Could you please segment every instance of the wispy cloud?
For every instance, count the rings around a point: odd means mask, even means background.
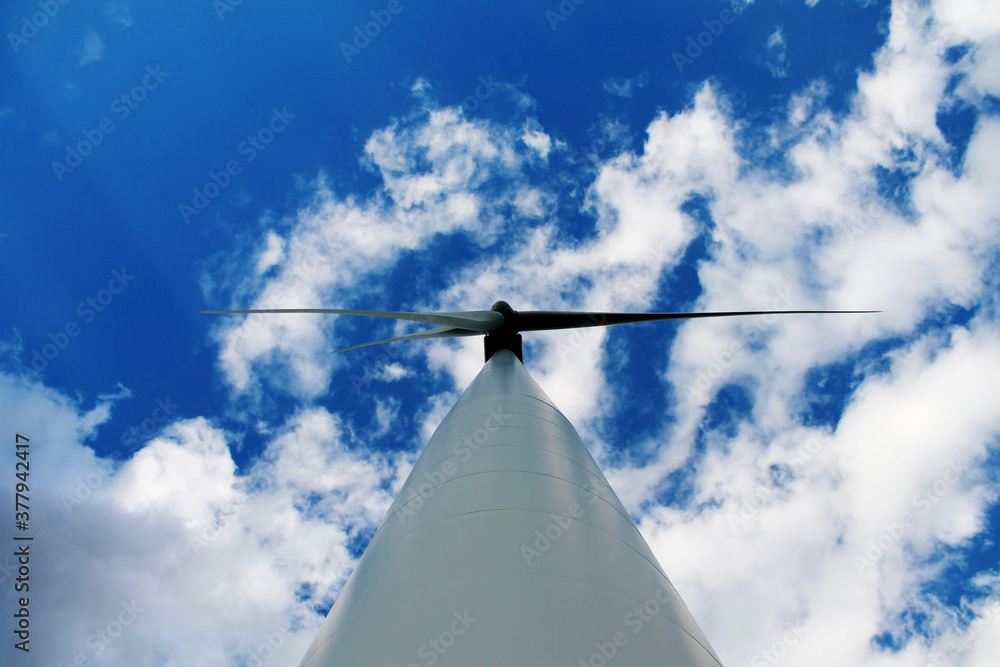
[[[781,27],[776,27],[774,31],[770,34],[766,42],[766,53],[765,62],[772,76],[776,78],[783,78],[788,76],[788,72],[789,62],[787,54],[787,46]]]
[[[129,9],[128,5],[123,2],[113,2],[108,5],[106,11],[106,17],[112,23],[120,27],[125,28],[132,26],[134,22]]]
[[[372,532],[393,499],[384,488],[408,468],[406,461],[389,461],[375,453],[349,448],[341,420],[322,409],[301,411],[270,435],[260,463],[239,474],[229,452],[235,437],[202,418],[175,421],[126,462],[116,465],[96,457],[85,441],[96,437],[119,397],[107,397],[88,411],[71,398],[31,381],[0,377],[4,419],[32,413],[33,424],[17,419],[30,432],[32,469],[47,469],[45,485],[33,484],[31,499],[38,535],[59,536],[65,570],[41,559],[32,562],[49,583],[32,596],[33,611],[50,610],[31,623],[36,634],[60,639],[30,646],[39,663],[66,664],[81,656],[113,664],[148,665],[151,658],[180,664],[245,662],[267,636],[278,664],[297,664],[318,628],[318,619],[311,605],[329,605],[356,561],[350,546],[358,532]],[[56,620],[62,616],[91,619],[67,630]],[[122,625],[120,613],[124,602],[140,617]],[[310,606],[300,605],[295,593],[307,590],[315,596]],[[78,576],[103,570],[113,560],[114,577]],[[202,632],[225,616],[230,630]],[[186,641],[165,643],[162,626]],[[6,605],[14,587],[4,585],[0,598]],[[13,495],[11,481],[2,479],[0,489]],[[117,621],[110,635],[94,633]],[[0,579],[10,569],[0,556]],[[391,423],[392,406],[379,418]],[[3,458],[13,469],[13,453]]]
[[[603,87],[606,92],[615,96],[628,98],[633,96],[636,90],[646,85],[648,78],[646,74],[641,74],[635,77],[622,79],[610,78],[603,82]]]
[[[80,68],[92,63],[101,61],[103,58],[105,47],[104,43],[96,31],[90,31],[85,37],[83,46],[77,63]]]
[[[391,267],[402,253],[418,248],[437,235],[466,235],[482,246],[490,245],[507,222],[499,212],[518,200],[524,178],[521,172],[533,163],[541,135],[534,135],[534,147],[523,142],[521,131],[466,118],[455,108],[430,108],[422,120],[399,120],[371,135],[365,146],[365,162],[382,177],[383,190],[367,201],[340,200],[331,193],[323,176],[316,181],[314,201],[300,212],[294,230],[284,239],[271,233],[255,264],[269,267],[282,251],[284,260],[274,275],[267,273],[252,285],[253,293],[239,295],[263,307],[293,307],[347,302],[354,285]],[[335,360],[329,354],[332,342],[337,340],[336,323],[319,317],[294,317],[222,322],[218,334],[223,346],[221,360],[228,382],[240,392],[253,392],[271,376],[266,368],[277,369],[290,362],[293,369],[292,391],[298,395],[314,397],[325,392]]]

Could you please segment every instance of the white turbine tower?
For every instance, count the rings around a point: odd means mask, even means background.
[[[485,366],[435,431],[301,662],[299,667],[372,666],[489,665],[718,667],[722,664],[575,430],[524,368],[520,332],[660,320],[762,314],[877,312],[873,311],[774,311],[640,314],[532,311],[518,313],[501,300],[491,310],[454,313],[413,313],[326,309],[204,311],[219,313],[336,313],[404,319],[440,325],[431,330],[345,348],[399,340],[485,334]]]

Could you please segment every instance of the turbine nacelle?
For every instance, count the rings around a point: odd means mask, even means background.
[[[493,304],[491,311],[500,313],[504,319],[504,324],[500,329],[487,333],[484,339],[484,361],[489,361],[495,352],[501,349],[507,349],[514,353],[523,364],[522,338],[517,329],[517,313],[506,301],[500,300]]]

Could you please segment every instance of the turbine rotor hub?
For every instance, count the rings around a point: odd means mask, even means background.
[[[498,330],[488,333],[484,339],[484,347],[485,361],[489,361],[495,352],[501,349],[507,349],[513,352],[523,364],[522,338],[517,329],[517,312],[505,301],[501,300],[492,305],[491,310],[500,313],[504,319],[504,325]]]
[[[517,313],[506,301],[500,300],[493,304],[490,311],[499,312],[504,318],[504,323],[503,330],[509,330],[513,329],[513,333],[516,333],[515,322]]]

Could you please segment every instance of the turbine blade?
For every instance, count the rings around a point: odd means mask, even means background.
[[[371,345],[406,340],[433,338],[442,338],[459,337],[477,335],[481,335],[483,332],[472,330],[464,329],[453,327],[440,327],[434,329],[413,333],[391,338],[367,342],[336,350],[332,353],[337,353]]]
[[[575,328],[594,326],[608,326],[619,324],[667,320],[775,314],[848,313],[876,313],[880,311],[783,310],[785,311],[741,311],[686,313],[623,313],[589,312],[535,311],[517,311],[516,325],[517,331],[532,331]]]
[[[466,330],[478,333],[488,333],[503,327],[504,317],[497,311],[473,311],[438,313],[424,313],[339,309],[251,309],[249,310],[211,310],[197,311],[204,313],[227,314],[284,313],[318,313],[355,315],[415,321]]]

